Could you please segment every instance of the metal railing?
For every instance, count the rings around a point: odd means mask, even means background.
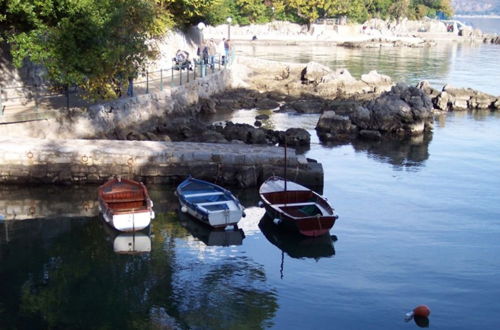
[[[32,114],[67,108],[87,106],[91,104],[85,100],[83,92],[75,87],[64,88],[62,92],[50,92],[51,87],[46,85],[39,86],[35,85],[25,85],[21,86],[0,87],[0,122],[4,123],[15,121],[23,120],[23,118],[5,118],[10,116],[19,117],[37,117]],[[198,78],[207,76],[214,73],[225,69],[233,61],[226,61],[224,57],[217,56],[211,59],[207,63],[198,59],[190,62],[190,65],[186,66],[178,64],[173,60],[171,67],[164,68],[154,71],[145,71],[133,80],[132,89],[123,92],[121,97],[128,97],[162,91],[166,88],[170,88],[194,81]]]

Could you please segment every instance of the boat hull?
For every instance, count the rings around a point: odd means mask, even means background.
[[[119,214],[114,214],[111,212],[103,212],[103,217],[106,222],[111,226],[117,230],[123,232],[130,232],[139,231],[146,228],[150,225],[152,219],[154,219],[155,215],[153,211],[146,210],[142,212]]]
[[[205,181],[192,178],[188,178],[179,185],[176,191],[181,207],[181,211],[187,213],[204,224],[214,228],[224,228],[232,225],[236,225],[244,214],[244,209],[237,199],[228,190],[216,185]]]
[[[305,236],[311,237],[315,237],[323,235],[329,232],[329,231],[333,226],[335,222],[336,218],[333,216],[312,217],[297,219],[289,217],[287,214],[278,211],[273,207],[269,205],[266,205],[265,208],[268,215],[272,218],[275,225],[289,231],[297,232]]]
[[[326,200],[326,199],[309,189],[293,182],[288,182],[288,190],[287,185],[283,178],[273,177],[263,183],[259,191],[261,199],[268,215],[273,219],[273,223],[283,229],[299,233],[304,236],[315,237],[328,233],[335,223],[337,217],[334,213],[333,209]]]
[[[105,221],[111,226],[117,230],[123,232],[132,232],[141,230],[149,226],[155,214],[152,208],[153,204],[150,198],[146,188],[142,183],[131,180],[121,180],[113,179],[99,187],[98,192],[99,208]]]

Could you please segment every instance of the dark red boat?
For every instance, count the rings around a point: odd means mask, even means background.
[[[294,231],[306,236],[316,237],[327,233],[333,226],[338,216],[334,215],[334,210],[325,198],[313,191],[301,185],[276,176],[272,176],[263,183],[259,190],[260,197],[265,207],[268,214],[272,217],[273,221],[276,225],[288,230]]]

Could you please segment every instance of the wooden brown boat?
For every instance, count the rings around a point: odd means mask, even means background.
[[[276,176],[272,176],[263,183],[259,190],[260,197],[267,212],[273,220],[274,224],[288,230],[297,232],[303,235],[315,237],[320,236],[328,232],[333,226],[338,216],[334,215],[334,210],[326,199],[312,190],[301,185]]]
[[[98,188],[98,193],[99,207],[106,222],[116,229],[120,231],[128,232],[141,230],[147,227],[155,216],[152,208],[153,204],[150,198],[147,190],[144,184],[136,181],[118,178],[110,180]]]

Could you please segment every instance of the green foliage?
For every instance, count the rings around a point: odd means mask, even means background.
[[[168,25],[168,15],[162,15],[152,0],[39,0],[35,1],[17,0],[7,0],[7,22],[12,33],[8,39],[12,46],[12,52],[16,65],[20,66],[26,58],[45,66],[51,81],[62,86],[75,84],[87,90],[91,98],[112,98],[121,93],[123,80],[143,69],[145,62],[155,56],[155,50],[146,44],[148,39],[160,36]]]
[[[238,9],[234,0],[223,0],[215,3],[210,7],[205,16],[207,24],[215,25],[226,24],[226,20],[228,17],[232,17],[235,23],[240,23],[240,15]]]
[[[412,9],[411,15],[413,18],[420,19],[426,16],[431,17],[435,17],[438,11],[442,12],[447,16],[453,16],[453,9],[450,0],[413,0],[411,6],[411,11]]]
[[[223,3],[228,3],[228,1],[222,0],[157,0],[155,1],[159,9],[168,13],[173,17],[176,24],[181,27],[185,27],[199,23],[201,21],[206,21],[206,18],[210,16],[213,11],[221,8]]]
[[[10,43],[15,62],[19,66],[27,59],[47,67],[49,78],[56,84],[63,86],[75,84],[87,90],[92,98],[113,98],[120,94],[126,85],[127,77],[132,76],[145,69],[145,63],[157,55],[148,40],[160,36],[168,29],[174,27],[187,27],[202,22],[214,25],[226,23],[227,17],[233,17],[233,24],[264,23],[275,19],[310,24],[319,18],[346,16],[352,21],[362,22],[369,18],[421,18],[425,16],[434,16],[439,10],[449,16],[453,14],[451,0],[0,0],[0,40],[6,40]]]
[[[264,23],[270,20],[268,8],[262,1],[256,0],[235,0],[237,10],[239,14],[237,18],[239,23],[243,25],[254,23]]]

